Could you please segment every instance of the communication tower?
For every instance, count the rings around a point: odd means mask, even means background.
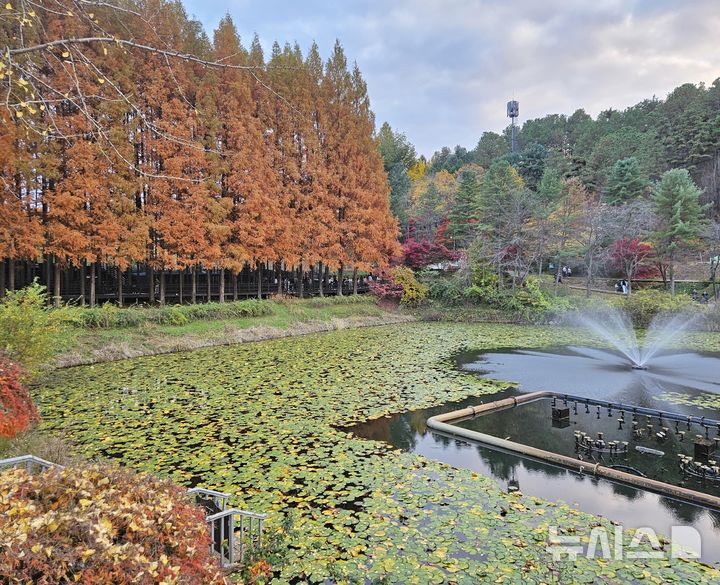
[[[507,102],[507,116],[511,118],[511,152],[515,154],[516,148],[516,120],[519,115],[519,102],[515,100],[510,100],[512,101]]]

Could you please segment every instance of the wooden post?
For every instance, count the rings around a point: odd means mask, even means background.
[[[166,301],[165,297],[166,295],[166,277],[165,270],[164,268],[160,270],[159,279],[160,279],[159,288],[159,302],[161,306],[164,306]]]
[[[191,303],[196,305],[197,299],[197,268],[194,264],[191,269]]]
[[[92,262],[90,266],[90,307],[95,307],[96,303],[96,268],[97,262]]]
[[[53,303],[54,307],[59,308],[61,304],[61,277],[62,275],[56,257],[54,264],[54,284]]]
[[[123,292],[123,272],[119,266],[117,268],[117,286],[118,304],[120,307],[124,307]]]
[[[354,267],[353,272],[352,280],[353,294],[356,295],[358,294],[357,289],[357,267]]]
[[[148,301],[150,305],[153,305],[155,301],[155,297],[154,280],[155,272],[153,266],[148,264],[146,267],[146,272],[148,283]]]
[[[15,291],[15,260],[12,258],[9,259],[8,274],[8,290]]]
[[[220,304],[225,302],[225,269],[220,267],[219,274],[219,300]]]
[[[83,260],[80,267],[80,288],[81,306],[85,307],[86,303],[86,262]]]

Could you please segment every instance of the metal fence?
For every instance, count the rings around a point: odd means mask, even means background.
[[[200,488],[193,488],[187,492],[195,497],[195,501],[209,512],[213,512],[205,518],[210,527],[211,537],[211,548],[220,558],[222,565],[226,567],[244,563],[247,555],[261,549],[262,545],[263,532],[266,515],[237,509],[227,508],[227,503],[231,494]]]
[[[266,515],[227,507],[231,494],[202,488],[191,488],[187,493],[207,512],[211,512],[206,517],[211,537],[211,548],[220,558],[221,566],[226,567],[244,563],[248,555],[261,549]],[[12,467],[24,467],[30,473],[39,473],[55,467],[62,469],[61,465],[53,463],[32,455],[26,455],[0,460],[0,470]]]
[[[25,455],[21,456],[0,460],[0,469],[8,467],[25,467],[28,473],[41,472],[54,467],[63,469],[63,466],[42,459],[33,455]]]

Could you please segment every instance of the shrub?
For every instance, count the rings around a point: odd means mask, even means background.
[[[675,313],[699,309],[698,305],[687,295],[673,295],[664,291],[647,289],[635,292],[620,300],[620,304],[631,318],[636,327],[647,327],[655,316],[662,313]]]
[[[29,426],[39,420],[39,416],[28,391],[21,383],[22,371],[20,367],[6,357],[0,354],[0,437],[10,438],[23,431],[27,430]]]
[[[422,303],[426,298],[428,291],[428,287],[418,281],[411,269],[403,266],[399,266],[392,269],[388,272],[381,273],[379,281],[371,283],[370,288],[371,292],[380,298],[386,299],[388,298],[399,299],[401,303],[410,306],[416,306]]]
[[[419,280],[428,287],[428,298],[433,301],[446,305],[454,306],[463,304],[465,297],[466,282],[458,272],[450,274],[438,273],[428,270],[419,274]]]
[[[208,584],[225,583],[224,579],[209,550],[209,534],[202,509],[191,504],[180,487],[147,474],[138,474],[126,469],[100,465],[87,465],[80,467],[55,468],[32,476],[25,469],[11,469],[0,474],[0,582],[47,583],[166,583]]]
[[[34,373],[39,366],[53,354],[57,346],[61,324],[57,314],[47,308],[46,288],[35,281],[32,285],[17,291],[7,293],[6,297],[0,304],[0,350],[21,363],[29,373]]]

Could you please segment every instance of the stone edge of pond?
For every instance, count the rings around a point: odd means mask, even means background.
[[[147,356],[177,353],[212,347],[226,346],[327,332],[379,326],[411,323],[419,321],[415,316],[404,314],[388,314],[383,316],[359,316],[343,318],[334,318],[328,321],[315,321],[294,323],[287,328],[282,329],[273,327],[252,327],[234,330],[221,338],[210,338],[204,339],[192,336],[181,337],[169,345],[161,345],[155,348],[144,346],[131,346],[128,342],[112,343],[99,347],[88,354],[83,354],[72,352],[57,356],[50,369],[58,369],[132,359]]]

